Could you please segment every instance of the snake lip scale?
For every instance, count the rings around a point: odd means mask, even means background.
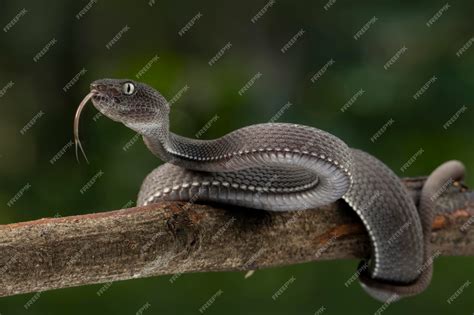
[[[430,259],[430,245],[431,229],[437,195],[448,181],[461,181],[466,170],[460,161],[447,161],[432,172],[423,186],[418,208],[396,174],[382,162],[366,152],[348,147],[341,139],[329,133],[313,127],[284,123],[265,123],[243,127],[214,140],[190,139],[171,132],[169,123],[170,105],[159,92],[147,84],[127,79],[103,79],[92,82],[90,91],[78,107],[74,123],[76,154],[79,149],[84,153],[79,140],[79,119],[85,104],[90,100],[102,114],[113,120],[121,123],[143,136],[144,143],[152,153],[165,162],[146,176],[139,191],[137,205],[145,205],[163,200],[208,201],[270,211],[300,211],[328,204],[340,199],[345,200],[361,219],[369,235],[373,254],[360,264],[360,282],[363,289],[374,298],[383,302],[393,302],[403,297],[416,295],[424,291],[431,281],[433,268]]]

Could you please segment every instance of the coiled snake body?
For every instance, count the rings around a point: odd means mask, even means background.
[[[182,137],[169,131],[169,104],[156,90],[145,84],[129,80],[105,79],[92,82],[91,91],[81,104],[76,117],[76,133],[80,112],[90,97],[95,107],[106,116],[123,124],[141,134],[150,151],[167,163],[157,168],[146,177],[140,190],[137,205],[144,205],[162,200],[205,200],[272,211],[292,211],[309,209],[330,203],[342,198],[356,211],[368,231],[374,253],[360,277],[362,287],[376,299],[383,301],[421,293],[431,281],[432,267],[429,262],[431,226],[434,209],[434,194],[449,180],[460,180],[465,172],[461,162],[453,161],[447,162],[434,171],[425,184],[418,209],[397,176],[384,164],[374,157],[362,151],[350,148],[336,136],[315,128],[295,124],[271,123],[254,125],[239,129],[215,140],[199,140]]]

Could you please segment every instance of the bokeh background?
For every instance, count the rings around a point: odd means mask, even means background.
[[[81,121],[81,136],[91,164],[77,163],[71,141],[74,112],[94,79],[108,77],[134,79],[143,67],[150,65],[139,79],[157,88],[168,100],[178,95],[172,107],[172,131],[192,138],[211,120],[211,126],[201,138],[213,138],[247,125],[269,121],[288,103],[278,120],[315,126],[337,135],[350,145],[370,152],[384,161],[401,176],[426,175],[444,160],[456,158],[466,163],[472,175],[474,167],[473,133],[474,63],[473,1],[325,1],[177,1],[161,0],[119,1],[105,0],[58,1],[2,1],[0,9],[0,224],[57,216],[64,216],[117,209],[134,202],[142,179],[161,162],[147,151],[141,140],[133,142],[134,133],[123,126],[98,115],[93,106],[87,106]],[[311,263],[259,271],[247,280],[242,273],[207,273],[183,275],[172,284],[167,276],[114,283],[99,297],[97,293],[102,284],[46,292],[27,310],[23,307],[35,294],[0,298],[0,314],[136,314],[148,302],[150,306],[142,314],[194,314],[218,289],[224,292],[205,313],[212,314],[322,314],[368,314],[376,312],[380,304],[369,298],[356,284],[346,288],[343,284],[354,272],[357,262],[350,260]],[[470,286],[450,305],[446,301],[465,281],[474,281],[474,257],[443,258],[436,259],[433,283],[424,294],[389,306],[383,313],[390,314],[415,313],[470,314],[474,312],[474,287]],[[275,302],[271,296],[292,276],[296,279]],[[404,173],[400,168],[421,148],[424,152]],[[79,190],[98,172],[104,172],[84,195]],[[375,133],[390,120],[394,121],[377,141],[370,141]],[[340,109],[361,89],[365,92],[343,113]],[[259,78],[240,96],[239,90],[260,72]],[[9,206],[9,201],[25,186],[29,186],[20,199]],[[325,72],[314,83],[310,79],[329,62]],[[224,53],[214,64],[208,64],[221,49]],[[442,127],[457,113],[459,117],[446,129]],[[417,98],[413,97],[425,84],[430,86]],[[383,68],[398,52],[398,57],[388,69]],[[294,36],[296,41],[285,51],[281,50]],[[52,158],[64,148],[64,155],[52,163]],[[366,31],[355,40],[354,36],[367,24]],[[474,187],[474,176],[468,176],[467,183]],[[107,45],[118,33],[122,36],[111,45]],[[183,29],[191,20],[195,23],[183,33]],[[258,19],[254,18],[260,10],[266,11]]]

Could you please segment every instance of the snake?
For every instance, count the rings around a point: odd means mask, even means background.
[[[162,201],[195,201],[212,202],[268,211],[310,211],[342,199],[357,213],[367,231],[371,246],[371,255],[361,262],[357,272],[362,288],[376,300],[387,303],[423,292],[430,284],[433,271],[430,245],[431,241],[432,222],[436,213],[436,199],[448,182],[462,180],[465,172],[464,164],[456,160],[444,162],[429,175],[421,191],[419,202],[415,203],[400,179],[392,170],[377,158],[359,149],[350,148],[346,143],[331,133],[309,126],[287,123],[262,123],[244,127],[212,140],[197,139],[181,136],[170,131],[170,104],[156,89],[144,83],[126,79],[101,79],[91,83],[89,92],[78,107],[74,122],[74,132],[76,143],[76,155],[79,148],[84,153],[79,137],[79,117],[86,103],[91,100],[95,108],[105,116],[126,126],[141,136],[148,149],[164,163],[147,175],[142,184],[138,195],[137,206],[144,206]]]

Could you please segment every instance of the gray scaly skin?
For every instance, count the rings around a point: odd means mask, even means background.
[[[159,92],[145,84],[129,80],[103,79],[91,83],[92,101],[95,107],[106,116],[123,124],[142,135],[145,143],[151,152],[167,163],[153,170],[143,182],[138,198],[137,205],[145,205],[163,200],[196,200],[211,201],[271,211],[292,211],[309,209],[330,203],[342,198],[354,209],[362,220],[370,236],[373,252],[360,277],[362,287],[372,296],[381,301],[392,301],[422,292],[431,282],[432,268],[430,261],[430,239],[435,195],[448,180],[461,180],[464,173],[464,166],[458,161],[446,162],[431,174],[424,187],[418,209],[396,175],[382,162],[365,152],[350,148],[340,139],[319,129],[295,124],[273,123],[253,125],[239,129],[215,140],[199,140],[182,137],[169,131],[169,104]]]

